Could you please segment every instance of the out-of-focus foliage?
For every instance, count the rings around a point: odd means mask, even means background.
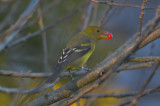
[[[114,39],[110,41],[106,41],[104,40],[98,43],[95,51],[91,57],[86,64],[86,67],[92,68],[109,55],[129,38],[137,31],[139,24],[140,9],[128,7],[113,7],[108,15],[105,19],[102,27],[106,30],[113,33]],[[30,71],[35,72],[46,72],[44,66],[44,56],[42,42],[42,37],[43,36],[39,35],[28,40],[11,48],[7,49],[0,53],[0,69],[4,69],[16,71],[22,71],[26,72],[30,70]],[[47,42],[48,56],[49,67],[52,72],[62,51],[66,44],[74,35],[80,31],[83,25],[84,17],[87,7],[85,7],[70,18],[60,23],[50,30],[46,31],[47,38]],[[43,22],[45,26],[57,21],[57,20],[80,7],[84,3],[89,1],[87,0],[41,0],[40,4],[40,8],[42,12]],[[130,72],[122,72],[117,75],[114,75],[109,81],[110,88],[106,88],[103,90],[97,91],[101,94],[106,93],[112,93],[112,88],[117,88],[115,93],[119,93],[128,89],[127,91],[139,89],[139,85],[143,84],[146,78],[150,73],[149,71],[138,70]],[[8,0],[0,1],[0,6],[6,5],[5,2],[12,1],[4,11],[0,12],[0,24],[2,24],[11,10],[14,5],[19,2],[18,8],[11,14],[14,14],[10,18],[11,21],[9,25],[4,28],[0,33],[1,33],[13,25],[29,4],[30,0]],[[41,79],[16,78],[6,77],[0,77],[0,86],[11,88],[16,88],[16,87],[28,89],[36,86]],[[17,34],[15,41],[20,38],[25,36],[30,33],[40,30],[40,27],[37,21],[38,18],[37,11],[33,16],[27,23],[24,29]],[[105,13],[108,8],[108,6],[104,4],[97,4],[97,14],[93,9],[91,17],[88,25],[98,25]],[[152,44],[148,45],[137,53],[136,52],[135,56],[147,56],[151,54],[151,51],[153,56],[159,56],[160,52],[159,46],[155,44],[160,43],[160,40],[156,40],[158,41],[152,42],[156,45],[151,49]],[[118,99],[112,98],[97,99],[93,102],[94,106],[106,106],[106,104],[109,106],[114,106],[122,101]],[[19,95],[12,94],[0,93],[0,103],[5,106],[9,103],[14,104],[19,97]],[[114,2],[122,4],[141,5],[142,0],[114,0]],[[146,24],[146,22],[154,16],[156,10],[146,10],[145,13],[143,23]],[[160,4],[160,0],[147,0],[147,7],[156,7]],[[149,86],[155,86],[159,84],[160,80],[158,74],[157,74],[153,80],[155,81]],[[63,85],[63,84],[67,82],[62,79],[61,82],[56,85],[54,89],[56,89]],[[86,103],[87,99],[80,99],[80,106]],[[151,102],[154,102],[154,105],[160,105],[157,99],[152,99]],[[145,106],[145,103],[140,102],[139,104]],[[145,97],[146,101],[150,98],[146,98]],[[50,8],[53,3],[54,6]],[[152,98],[155,98],[154,94]],[[74,103],[73,106],[77,106]],[[151,70],[152,68],[146,69]]]

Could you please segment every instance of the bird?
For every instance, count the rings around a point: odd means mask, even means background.
[[[33,89],[28,92],[31,93],[37,93],[46,89],[52,86],[52,85],[56,80],[58,78],[62,71],[69,71],[69,72],[73,70],[79,70],[83,68],[83,66],[87,61],[90,56],[91,56],[95,49],[95,47],[98,41],[102,39],[111,40],[113,37],[112,33],[107,32],[102,29],[102,28],[95,26],[88,26],[87,28],[80,32],[71,39],[63,50],[63,51],[55,67],[53,74],[51,74],[47,80],[38,87]],[[28,98],[29,96],[25,97]],[[73,78],[72,79],[73,81]]]
[[[63,51],[56,65],[53,73],[46,81],[46,83],[53,83],[59,76],[62,71],[69,71],[69,72],[73,70],[78,70],[82,69],[84,64],[86,63],[88,59],[92,54],[94,52],[95,48],[97,42],[102,39],[111,40],[113,37],[112,33],[107,32],[102,29],[102,28],[95,26],[88,26],[87,28],[80,32],[71,39],[63,50]],[[72,75],[71,76],[72,78]]]

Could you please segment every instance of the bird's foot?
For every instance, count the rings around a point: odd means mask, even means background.
[[[83,67],[82,68],[82,69],[88,72],[92,70],[91,69]]]
[[[74,81],[73,75],[72,74],[70,70],[69,69],[69,73],[72,81]]]
[[[73,82],[75,80],[72,76],[71,79]]]

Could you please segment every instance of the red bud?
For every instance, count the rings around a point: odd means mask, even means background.
[[[108,33],[107,36],[108,40],[111,40],[113,37],[112,33]]]

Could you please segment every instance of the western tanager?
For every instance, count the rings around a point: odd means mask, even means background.
[[[95,49],[96,44],[98,40],[104,39],[111,40],[113,36],[112,35],[111,33],[106,32],[100,28],[95,26],[89,26],[81,32],[79,33],[70,40],[67,45],[65,49],[63,49],[63,52],[55,68],[54,73],[50,76],[46,82],[47,83],[53,83],[57,78],[62,71],[66,70],[70,71],[71,70],[78,70],[82,68],[84,64],[88,59],[91,55]]]

